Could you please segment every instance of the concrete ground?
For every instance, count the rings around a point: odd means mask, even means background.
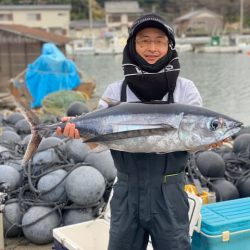
[[[36,245],[31,243],[23,237],[19,237],[17,238],[9,239],[5,239],[5,250],[51,250],[53,246],[53,244],[40,245]]]

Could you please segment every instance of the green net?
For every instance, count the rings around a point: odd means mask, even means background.
[[[80,93],[82,92],[72,91],[57,91],[59,92],[52,93],[48,95],[43,99],[42,104],[43,111],[46,113],[60,117],[65,116],[68,108],[71,103],[75,101],[81,101],[85,103],[85,97]]]

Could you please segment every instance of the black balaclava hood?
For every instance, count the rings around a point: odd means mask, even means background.
[[[174,50],[175,42],[174,33],[172,28],[168,26],[163,18],[155,14],[148,14],[139,18],[134,22],[129,31],[129,36],[123,54],[123,65],[125,80],[129,87],[138,98],[142,101],[161,100],[168,92],[168,102],[174,102],[173,98],[173,94],[180,68],[178,57],[175,48]],[[135,47],[135,38],[137,33],[141,30],[150,27],[157,28],[165,32],[169,40],[168,53],[154,64],[150,64],[140,56],[137,53]]]

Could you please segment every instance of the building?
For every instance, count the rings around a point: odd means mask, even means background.
[[[34,28],[40,28],[53,33],[60,35],[68,35],[69,29],[70,19],[70,15],[71,5],[0,5],[0,24],[10,24],[23,25],[28,26]]]
[[[93,21],[90,26],[90,24],[89,20],[75,20],[70,22],[70,37],[81,39],[90,38],[93,36],[95,38],[102,37],[107,30],[107,28],[105,22],[106,21]]]
[[[10,79],[16,76],[21,72],[26,69],[27,65],[35,60],[41,53],[41,49],[44,43],[51,42],[55,44],[65,53],[65,45],[72,40],[64,36],[57,35],[40,29],[26,27],[28,26],[16,25],[0,24],[0,90],[5,91],[7,85]]]
[[[121,35],[127,36],[128,32],[128,27],[130,27],[135,19],[136,19],[141,15],[142,15],[143,11],[139,6],[138,2],[134,1],[117,1],[115,2],[110,1],[106,2],[105,3],[105,18],[106,24],[109,30],[115,33],[117,33]]]
[[[71,54],[86,53],[92,53],[99,54],[103,53],[114,54],[122,53],[124,47],[128,36],[128,27],[130,27],[134,20],[138,18],[143,12],[139,7],[138,2],[134,1],[121,1],[119,2],[105,2],[105,21],[83,20],[71,21],[70,26],[70,37],[74,38],[74,39],[67,48],[67,52],[70,56]]]
[[[99,39],[104,40],[107,33],[107,28],[105,22],[106,21],[94,21],[90,22],[89,20],[75,20],[70,22],[70,37],[74,38],[67,47],[67,54],[71,55],[75,53],[84,52],[94,53],[94,48],[95,44]]]
[[[93,21],[92,20],[91,25],[89,20],[77,20],[75,21],[71,21],[70,26],[70,36],[75,39],[70,43],[71,47],[67,47],[67,53],[70,54],[74,53],[85,52],[94,53],[94,48],[98,42],[99,41],[105,42],[105,37],[107,33],[108,35],[107,28],[105,22],[106,21]]]
[[[174,20],[174,25],[177,36],[191,36],[212,35],[218,35],[222,32],[223,28],[223,17],[209,10],[205,9],[200,9],[202,10],[193,11],[186,14]]]

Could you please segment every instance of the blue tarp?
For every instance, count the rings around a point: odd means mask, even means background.
[[[43,44],[42,53],[32,64],[28,65],[25,78],[26,85],[33,99],[31,106],[33,108],[40,107],[43,99],[47,94],[61,90],[70,90],[76,88],[80,83],[80,78],[77,71],[76,66],[72,60],[67,59],[61,51],[52,43]]]

